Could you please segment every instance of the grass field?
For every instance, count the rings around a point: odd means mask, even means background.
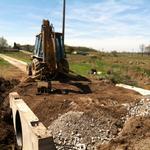
[[[17,79],[21,79],[24,75],[24,73],[19,70],[15,67],[11,65],[11,64],[4,60],[5,59],[0,58],[0,77],[4,77],[6,79],[14,79],[12,78]]]
[[[71,69],[75,72],[88,77],[92,75],[89,74],[90,69],[95,69],[102,73],[99,75],[93,76],[100,79],[110,79],[112,82],[117,83],[122,83],[137,86],[139,86],[150,89],[150,56],[142,56],[139,54],[116,54],[114,57],[114,54],[110,53],[95,53],[94,55],[89,56],[69,55],[68,57],[68,61],[69,59]]]
[[[4,68],[11,66],[8,62],[1,58],[0,59],[0,65],[1,69]],[[2,72],[2,71],[1,70],[1,72]]]
[[[20,51],[21,52],[0,52],[1,53],[14,58],[21,60],[28,63],[31,62],[31,56],[28,54],[26,54]]]
[[[70,54],[66,56],[69,62],[70,67],[70,71],[71,70],[81,75],[92,78],[101,79],[108,79],[115,83],[122,83],[145,88],[150,89],[150,56],[145,55],[143,56],[139,54],[135,54],[115,53],[110,53],[96,52],[92,52],[88,54],[90,55],[74,55]],[[5,52],[4,54],[26,62],[31,62],[31,55],[20,52]],[[92,75],[89,73],[91,69],[95,69],[101,73],[98,75]],[[5,68],[5,66],[10,65],[6,62],[1,61],[0,64],[0,68]]]

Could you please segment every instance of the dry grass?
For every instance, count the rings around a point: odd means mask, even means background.
[[[0,77],[4,77],[6,79],[21,79],[25,76],[23,72],[22,72],[17,68],[13,66],[6,61],[0,58]]]
[[[92,54],[86,56],[74,55],[68,55],[68,59],[70,63],[70,69],[80,74],[88,77],[92,76],[88,74],[91,69],[96,69],[96,70],[101,72],[101,75],[97,76],[97,78],[101,78],[108,79],[112,80],[115,83],[122,83],[141,87],[145,88],[150,89],[150,66],[149,68],[150,62],[150,56],[143,56],[139,54],[130,54],[116,53],[115,55],[112,53],[93,52]]]

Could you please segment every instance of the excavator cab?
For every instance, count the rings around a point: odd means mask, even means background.
[[[55,76],[59,74],[60,73],[68,73],[69,71],[69,67],[68,63],[66,59],[66,56],[64,48],[63,39],[62,33],[60,33],[54,32],[54,28],[52,24],[50,24],[48,20],[43,20],[43,23],[41,29],[41,33],[36,36],[35,48],[34,49],[32,59],[33,57],[32,63],[29,68],[29,70],[30,70],[28,74],[31,76],[31,74],[33,78],[41,80],[46,78],[46,80],[51,80],[55,78]]]
[[[55,41],[56,45],[55,43],[56,49],[56,61],[59,63],[62,59],[66,58],[66,57],[63,45],[62,38],[62,34],[60,33],[55,33]],[[38,58],[42,60],[44,55],[43,50],[42,43],[42,39],[41,34],[40,34],[36,36],[35,47],[33,53],[33,57]]]

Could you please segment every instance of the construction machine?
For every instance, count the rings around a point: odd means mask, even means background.
[[[60,74],[67,74],[69,71],[69,65],[66,59],[65,48],[64,49],[63,38],[63,34],[61,33],[55,32],[54,29],[53,25],[47,20],[43,20],[43,23],[41,29],[41,33],[36,36],[35,48],[34,49],[32,59],[32,63],[28,68],[28,74],[33,77],[32,78],[45,81],[50,81],[57,77]]]
[[[65,48],[64,44],[65,28],[65,16],[66,4],[66,0],[63,0],[63,20],[62,33],[55,32],[54,29],[53,25],[47,20],[43,20],[43,23],[41,29],[41,33],[36,36],[35,48],[34,49],[32,59],[32,63],[27,67],[28,73],[28,75],[32,76],[32,78],[37,79],[41,81],[49,81],[53,80],[59,76],[61,74],[68,74],[69,70],[69,65],[66,59]]]
[[[65,80],[63,79],[71,80],[69,79],[78,80],[88,80],[78,75],[77,76],[72,72],[69,73],[69,66],[68,62],[66,58],[64,42],[65,28],[65,10],[66,0],[63,0],[63,22],[62,33],[55,32],[53,25],[48,21],[50,20],[43,20],[43,22],[41,28],[41,33],[36,36],[35,48],[34,49],[32,59],[32,63],[28,65],[27,70],[28,75],[32,78],[36,80],[38,84],[37,86],[41,91],[41,88],[47,89],[51,91],[51,81],[55,80],[60,81]]]
[[[47,20],[43,20],[43,23],[41,27],[41,33],[36,36],[36,39],[35,46],[32,57],[32,63],[28,65],[27,70],[29,76],[30,76],[37,81],[38,85],[38,90],[42,88],[46,89],[51,90],[51,81],[56,79],[59,80],[61,75],[67,75],[69,72],[69,65],[66,59],[66,57],[64,45],[64,40],[63,33],[59,33],[54,31],[54,28],[52,24]]]

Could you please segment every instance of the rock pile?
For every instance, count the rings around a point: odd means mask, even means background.
[[[150,99],[146,98],[145,98],[136,103],[127,104],[123,104],[123,107],[127,109],[127,114],[123,116],[116,120],[114,120],[109,116],[110,117],[105,117],[95,118],[91,116],[90,116],[84,112],[76,112],[70,111],[62,115],[52,123],[49,127],[49,129],[52,133],[54,137],[54,140],[56,144],[58,150],[65,150],[63,149],[70,150],[91,150],[96,148],[98,144],[105,144],[117,137],[122,130],[124,126],[124,125],[129,118],[139,116],[149,116],[150,114]]]
[[[67,113],[66,113],[53,122],[49,127],[49,129],[52,133],[58,150],[65,150],[63,149],[70,150],[68,149],[77,150],[91,150],[95,148],[98,143],[103,143],[101,144],[108,142],[113,138],[114,138],[118,131],[116,128],[118,127],[112,125],[112,120],[108,118],[107,117],[102,119],[103,118],[96,119],[91,117],[87,114],[83,112],[75,112],[71,111]]]
[[[126,117],[141,116],[145,117],[150,116],[150,99],[148,98],[144,98],[142,99],[134,105],[130,104],[132,105],[128,107],[128,116]]]

